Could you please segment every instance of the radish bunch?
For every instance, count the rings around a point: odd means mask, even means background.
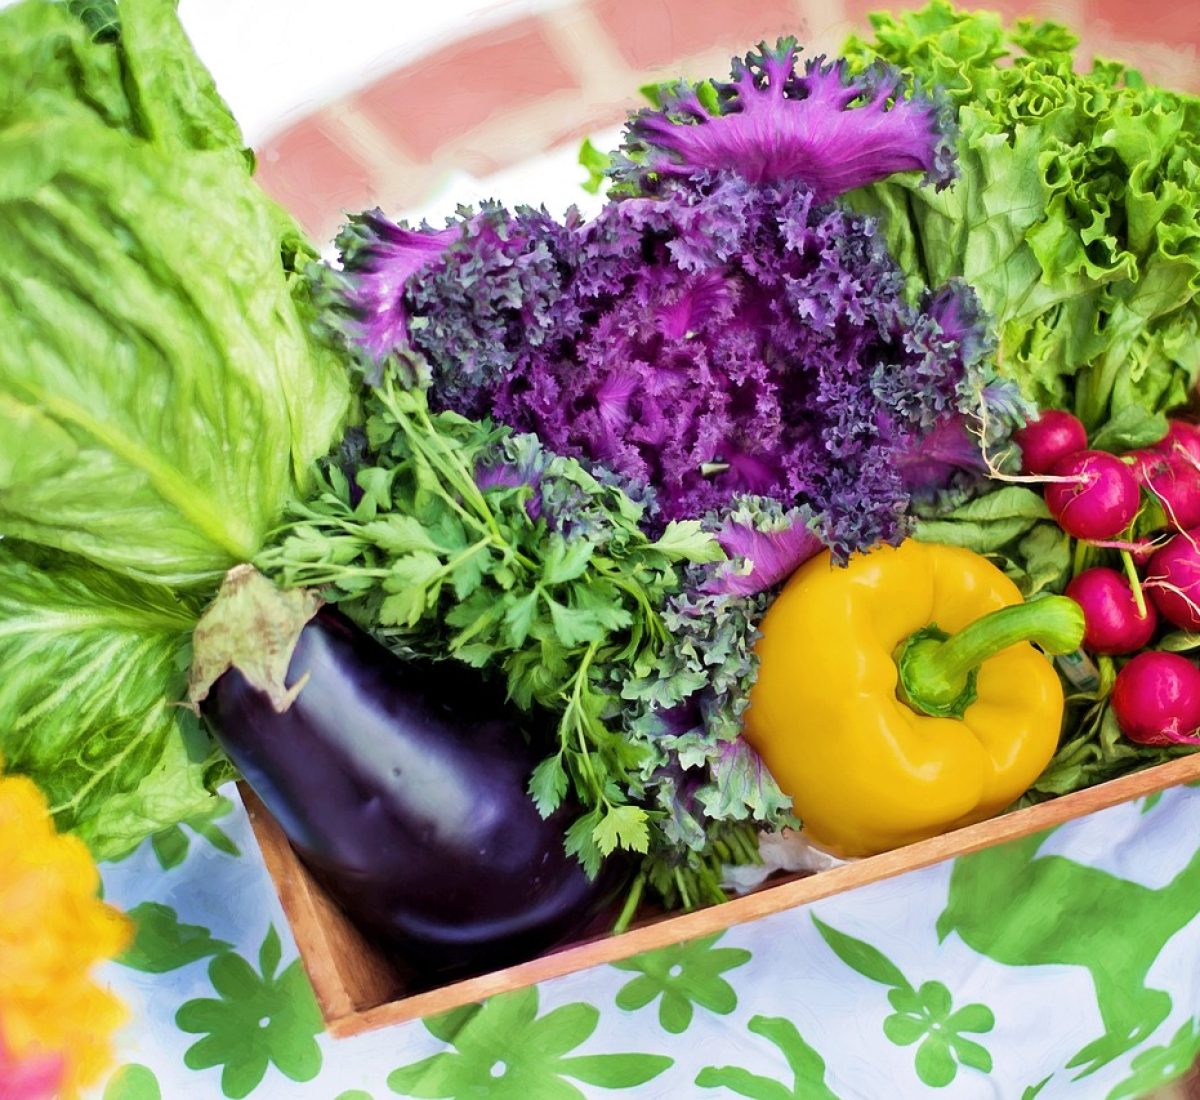
[[[1200,426],[1176,420],[1159,443],[1118,456],[1089,448],[1085,428],[1077,418],[1063,410],[1050,410],[1013,436],[1022,449],[1023,472],[1045,482],[1044,500],[1055,521],[1066,534],[1089,545],[1119,550],[1125,572],[1101,566],[1081,570],[1065,590],[1083,608],[1086,623],[1085,650],[1108,657],[1135,655],[1118,670],[1110,701],[1123,735],[1145,745],[1200,744],[1200,669],[1178,653],[1148,650],[1162,620],[1183,631],[1200,632]],[[1163,529],[1154,541],[1132,539],[1134,521]]]

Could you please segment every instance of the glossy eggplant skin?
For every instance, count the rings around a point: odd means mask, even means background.
[[[528,747],[519,714],[475,670],[456,662],[427,663],[402,661],[336,611],[325,608],[305,626],[288,668],[288,686],[308,677],[290,708],[282,714],[234,668],[218,679],[203,708],[217,739],[319,880],[362,929],[398,947],[417,972],[455,973],[494,968],[533,956],[579,929],[612,898],[622,877],[615,867],[590,883],[575,859],[564,852],[563,837],[577,809],[565,806],[543,821],[526,791],[538,754]]]

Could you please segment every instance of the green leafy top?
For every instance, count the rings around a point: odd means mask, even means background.
[[[942,89],[958,109],[960,181],[939,194],[897,178],[859,192],[854,203],[883,217],[889,246],[917,288],[961,275],[975,288],[998,326],[1000,364],[1039,404],[1073,408],[1093,430],[1126,404],[1162,410],[1182,403],[1200,373],[1200,98],[1150,87],[1134,69],[1098,60],[1089,73],[1075,71],[1072,53],[1077,39],[1059,24],[1022,21],[1008,32],[993,13],[967,13],[936,0],[918,12],[872,15],[873,39],[850,38],[844,52],[859,67],[883,59]]]
[[[532,776],[529,790],[541,813],[550,814],[571,787],[588,810],[570,830],[565,842],[591,872],[617,847],[647,852],[652,818],[637,802],[645,790],[650,747],[622,730],[622,685],[649,676],[670,636],[659,611],[680,580],[679,565],[722,559],[720,546],[696,521],[671,523],[657,540],[638,526],[643,508],[616,484],[601,480],[575,460],[546,453],[535,439],[446,412],[430,414],[423,392],[396,389],[390,379],[364,397],[369,458],[356,460],[353,486],[337,464],[327,465],[321,490],[304,504],[296,503],[277,543],[258,556],[257,566],[286,586],[322,587],[325,596],[401,655],[447,656],[503,674],[510,696],[521,708],[540,707],[558,715],[558,738]]]
[[[232,776],[230,767],[191,714],[174,704],[182,697],[196,607],[163,588],[125,579],[72,558],[4,540],[0,542],[0,748],[8,768],[31,776],[46,793],[58,828],[78,833],[99,858],[118,858],[159,828],[212,807],[211,789]]]
[[[74,552],[127,575],[178,585],[215,581],[228,566],[251,557],[313,460],[327,451],[347,408],[346,376],[335,356],[310,336],[313,315],[295,269],[314,254],[289,218],[256,187],[237,127],[183,33],[169,0],[122,0],[119,35],[101,9],[89,8],[101,42],[62,4],[29,0],[0,13],[0,325],[7,335],[0,348],[0,533]]]
[[[150,833],[213,807],[212,788],[233,771],[181,701],[193,629],[202,602],[227,568],[256,554],[290,495],[302,492],[312,461],[328,452],[348,406],[348,380],[339,358],[311,335],[315,314],[298,271],[314,254],[292,221],[256,187],[238,128],[181,28],[171,0],[27,0],[0,13],[0,403],[0,755],[46,790],[59,828],[76,831],[101,859],[119,857]]]

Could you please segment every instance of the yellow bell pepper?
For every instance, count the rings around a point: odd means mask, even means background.
[[[1031,642],[1052,653],[1074,651],[1085,630],[1081,608],[1066,597],[1048,597],[1025,604],[1016,586],[994,565],[969,550],[910,541],[854,557],[845,568],[833,565],[828,552],[808,561],[793,575],[763,619],[758,647],[760,668],[745,717],[745,735],[788,796],[814,843],[844,857],[874,854],[993,816],[1022,794],[1050,760],[1058,740],[1064,704],[1060,680],[1049,660]]]

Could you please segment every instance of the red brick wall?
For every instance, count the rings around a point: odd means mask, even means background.
[[[578,0],[558,10],[517,20],[504,28],[463,38],[431,56],[400,69],[294,123],[259,149],[259,180],[297,216],[317,241],[328,241],[345,213],[378,204],[391,211],[418,203],[446,173],[457,168],[482,177],[562,142],[619,123],[638,102],[636,88],[649,81],[684,74],[693,77],[726,74],[729,56],[784,33],[796,34],[811,52],[834,52],[851,28],[864,25],[867,11],[918,6],[918,0]],[[1077,28],[1084,38],[1083,52],[1121,58],[1139,65],[1152,80],[1200,92],[1200,0],[992,0],[983,5],[1007,14],[1056,18]]]

